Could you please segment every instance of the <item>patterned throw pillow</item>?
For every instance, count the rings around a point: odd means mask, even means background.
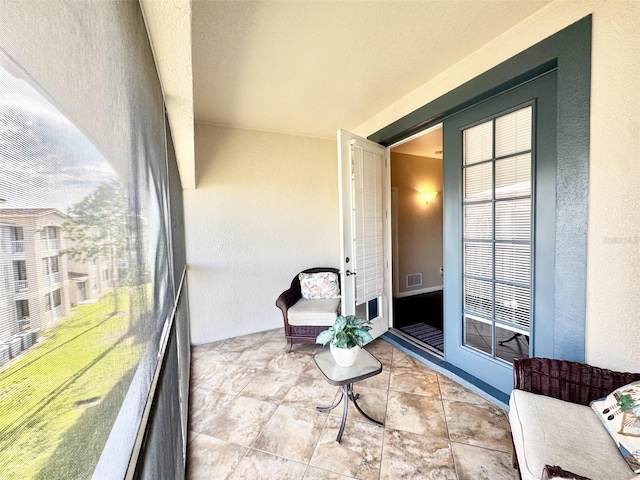
[[[617,445],[620,452],[631,468],[636,473],[640,473],[640,381],[636,381],[615,390],[606,397],[591,402],[591,407],[596,413]]]
[[[320,272],[318,273],[300,273],[299,277],[301,288],[302,297],[306,299],[340,298],[340,291],[337,274],[330,272]]]

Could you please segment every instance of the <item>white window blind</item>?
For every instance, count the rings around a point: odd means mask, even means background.
[[[353,205],[355,210],[353,231],[355,232],[354,245],[355,249],[356,293],[356,304],[360,305],[383,294],[383,263],[384,259],[383,244],[383,187],[384,151],[380,149],[374,150],[355,143],[350,146],[352,150],[354,193]]]
[[[487,328],[490,324],[494,332],[489,338],[496,338],[496,327],[507,331],[528,332],[531,324],[532,282],[531,276],[532,200],[532,144],[533,108],[529,106],[466,129],[463,133],[463,235],[464,317],[473,318],[476,330],[478,321]],[[488,345],[483,351],[496,357],[495,346]]]

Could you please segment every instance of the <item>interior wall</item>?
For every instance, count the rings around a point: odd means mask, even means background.
[[[339,266],[339,233],[338,178],[335,140],[282,134],[202,124],[197,124],[195,129],[197,189],[184,191],[186,235],[192,344],[200,344],[283,326],[282,314],[274,305],[278,295],[289,286],[293,277],[303,269],[316,266]]]
[[[449,91],[589,14],[593,15],[592,69],[591,86],[591,117],[587,278],[586,361],[597,366],[626,371],[640,371],[640,357],[633,333],[636,329],[640,282],[637,277],[640,266],[640,221],[636,207],[640,202],[640,163],[637,158],[640,147],[640,118],[637,107],[640,103],[640,91],[636,87],[640,72],[640,28],[640,1],[580,1],[556,0],[521,23],[355,129],[354,134],[367,136]]]
[[[439,270],[443,265],[443,210],[442,195],[443,175],[442,160],[440,159],[397,153],[391,151],[391,186],[397,188],[397,219],[398,229],[397,233],[399,265],[397,269],[398,275],[399,293],[441,288],[443,280]],[[422,286],[407,288],[407,275],[422,273]],[[427,204],[423,195],[435,191],[439,194]]]

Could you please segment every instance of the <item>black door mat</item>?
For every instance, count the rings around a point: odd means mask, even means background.
[[[413,324],[399,328],[399,330],[435,348],[441,352],[444,352],[444,344],[443,331],[436,328],[423,322]]]

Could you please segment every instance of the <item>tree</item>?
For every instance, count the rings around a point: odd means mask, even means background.
[[[63,253],[78,261],[86,262],[92,259],[107,259],[109,263],[109,270],[114,292],[114,312],[118,312],[118,283],[121,278],[116,269],[116,261],[128,258],[128,240],[127,235],[132,218],[129,212],[125,188],[117,179],[109,182],[102,182],[95,191],[68,209],[68,220],[63,223],[63,227],[69,240],[70,245]]]

